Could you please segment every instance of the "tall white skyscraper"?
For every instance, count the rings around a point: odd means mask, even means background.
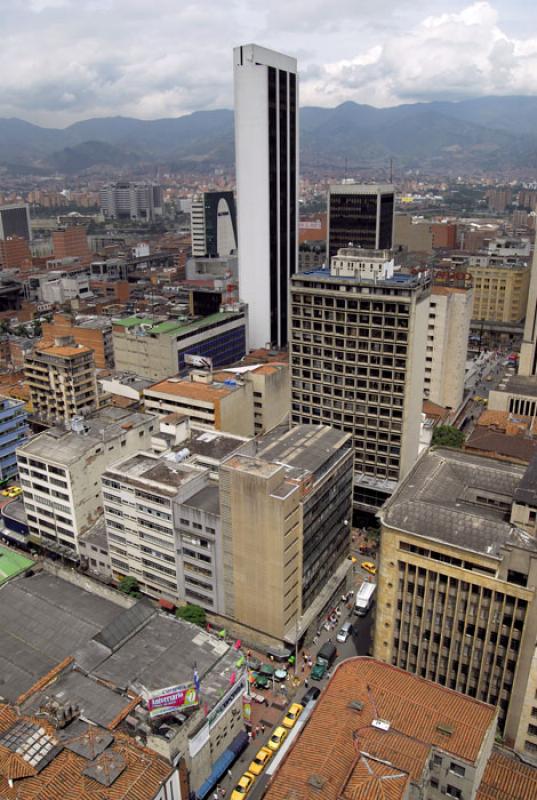
[[[287,345],[289,277],[296,272],[297,258],[298,133],[298,87],[296,59],[258,46],[251,44],[234,48],[235,133],[239,260],[239,289],[241,297],[249,306],[250,347],[262,347],[268,344],[279,347]]]

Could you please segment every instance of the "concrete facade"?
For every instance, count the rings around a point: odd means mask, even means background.
[[[293,422],[330,424],[353,435],[355,455],[355,504],[367,510],[378,508],[412,467],[418,455],[424,380],[426,336],[430,289],[428,275],[414,276],[395,274],[393,278],[376,281],[334,277],[325,270],[294,275],[291,286],[290,368],[291,372],[291,417]]]
[[[423,457],[380,514],[382,525],[378,590],[383,602],[376,609],[374,653],[377,658],[499,707],[499,724],[507,744],[535,759],[537,752],[537,728],[529,719],[537,714],[535,641],[537,633],[537,550],[534,531],[537,503],[535,499],[535,466],[527,468],[440,448]]]
[[[173,378],[163,381],[144,390],[144,401],[146,411],[164,416],[171,413],[179,413],[190,417],[193,422],[208,429],[223,431],[241,436],[250,436],[254,434],[253,413],[253,387],[251,382],[229,377],[228,383],[213,379],[212,374],[192,371],[188,377],[183,379]]]
[[[116,369],[137,374],[154,382],[178,373],[185,374],[189,367],[185,363],[185,354],[198,355],[210,358],[214,367],[225,366],[243,357],[248,348],[248,325],[244,307],[235,311],[224,311],[199,320],[170,320],[158,321],[148,318],[132,317],[113,321],[113,346]]]
[[[101,317],[74,317],[70,315],[57,313],[53,317],[52,322],[44,322],[42,326],[42,337],[44,341],[53,341],[58,337],[71,337],[78,344],[91,348],[94,352],[95,368],[100,369],[108,369],[114,366],[112,331],[112,325],[110,321]]]
[[[462,289],[447,287],[433,286],[431,295],[428,319],[424,391],[424,398],[445,408],[457,409],[462,401],[464,392],[465,365],[471,319],[473,298],[471,289]]]
[[[52,428],[34,437],[16,452],[30,537],[33,543],[77,560],[79,553],[77,539],[92,528],[103,512],[100,480],[103,472],[115,460],[149,445],[156,423],[154,417],[138,413],[131,413],[115,408],[105,408],[87,418],[79,432],[67,430],[63,427]]]
[[[530,279],[530,268],[528,264],[519,262],[514,264],[490,263],[482,266],[469,264],[466,269],[472,277],[474,290],[472,319],[477,320],[485,320],[503,322],[519,322],[525,317]]]
[[[26,355],[24,365],[25,378],[30,391],[31,401],[34,414],[39,418],[52,424],[60,422],[67,424],[76,416],[89,413],[96,410],[98,406],[95,366],[93,351],[88,347],[74,343],[70,337],[59,337],[51,344],[46,342],[36,346],[32,352]]]

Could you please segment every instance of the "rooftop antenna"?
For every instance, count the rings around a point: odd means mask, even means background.
[[[344,181],[348,180],[347,179],[347,167],[348,161],[347,157],[345,157],[344,162]]]
[[[390,158],[390,184],[393,183],[393,158]]]

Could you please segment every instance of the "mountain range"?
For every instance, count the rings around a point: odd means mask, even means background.
[[[398,167],[435,169],[453,172],[475,169],[537,169],[537,96],[504,96],[473,99],[456,102],[414,103],[385,108],[347,102],[334,108],[304,107],[300,112],[301,160],[303,167],[341,168],[347,162],[350,167],[373,167],[387,164],[392,157]],[[16,118],[0,118],[0,165],[11,172],[80,173],[95,167],[125,168],[148,165],[164,165],[170,168],[211,168],[232,166],[234,157],[233,111],[224,109],[196,112],[181,117],[146,121],[122,117],[94,118],[78,122],[62,129],[44,128]]]

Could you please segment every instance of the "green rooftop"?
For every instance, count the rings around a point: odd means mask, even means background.
[[[151,318],[133,317],[129,317],[124,319],[114,320],[113,324],[129,329],[143,324],[151,327],[149,333],[158,335],[162,334],[179,333],[183,335],[211,325],[216,322],[225,320],[236,316],[238,312],[218,312],[206,317],[184,323],[176,320],[169,320],[155,323]]]
[[[0,586],[12,578],[22,573],[34,565],[33,560],[5,547],[0,545]]]

